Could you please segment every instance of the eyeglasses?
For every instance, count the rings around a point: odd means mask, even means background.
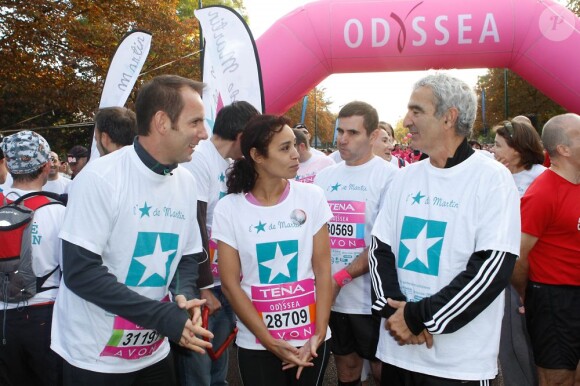
[[[503,125],[504,127],[507,131],[511,139],[513,137],[514,133],[514,129],[512,123],[509,121],[504,121]]]

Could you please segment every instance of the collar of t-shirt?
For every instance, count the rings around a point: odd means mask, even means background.
[[[468,143],[466,137],[461,144],[457,148],[453,157],[448,158],[444,168],[450,168],[455,166],[466,160],[468,158],[475,152]]]
[[[167,175],[171,173],[178,165],[177,163],[168,165],[162,164],[155,160],[145,149],[138,141],[139,136],[136,136],[134,140],[134,148],[141,161],[151,170],[156,173],[162,175]]]
[[[245,197],[246,197],[247,201],[257,206],[263,206],[251,192],[248,192]],[[285,199],[288,195],[290,190],[290,183],[288,182],[277,202],[276,205],[280,203],[285,200]]]

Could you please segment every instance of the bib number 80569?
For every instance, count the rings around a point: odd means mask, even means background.
[[[352,224],[336,223],[330,223],[329,226],[329,234],[332,236],[353,236],[354,232],[354,227]]]

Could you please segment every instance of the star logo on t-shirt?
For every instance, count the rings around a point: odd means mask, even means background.
[[[143,218],[146,214],[146,216],[150,217],[149,211],[151,208],[151,206],[148,206],[146,202],[145,201],[143,207],[139,208],[140,213],[141,211],[141,217],[139,218]]]
[[[414,205],[415,203],[419,204],[421,203],[421,199],[425,197],[425,195],[421,195],[421,193],[420,191],[413,197],[413,201],[411,205]]]
[[[331,192],[334,191],[338,191],[338,189],[341,185],[341,184],[337,182],[335,185],[331,185],[330,188],[331,188]]]
[[[275,284],[293,282],[297,280],[298,257],[298,240],[287,240],[283,241],[257,244],[256,248],[259,271],[260,284]]]
[[[255,225],[254,228],[258,231],[256,232],[257,234],[261,231],[265,232],[265,225],[266,227],[267,223],[262,223],[260,220],[259,223],[256,227]]]
[[[129,286],[150,287],[161,287],[167,285],[171,265],[176,255],[179,237],[177,234],[168,233],[146,232],[139,232],[125,283]]]
[[[225,182],[225,174],[222,172],[218,178],[220,182]]]
[[[398,268],[412,271],[429,275],[438,276],[441,251],[444,239],[446,226],[447,223],[438,221],[428,220],[412,217],[404,217],[399,248]]]

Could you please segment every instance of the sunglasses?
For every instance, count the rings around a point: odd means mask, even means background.
[[[511,139],[512,138],[513,138],[514,133],[514,129],[512,123],[509,121],[504,121],[503,125],[504,127],[507,131]]]

